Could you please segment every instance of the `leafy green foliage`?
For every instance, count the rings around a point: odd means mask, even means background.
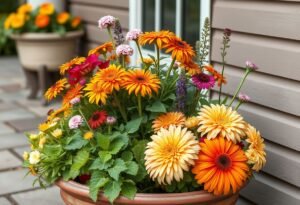
[[[67,144],[65,147],[66,150],[73,150],[80,149],[88,143],[89,142],[82,137],[82,133],[79,131],[77,132],[72,136],[68,139]]]
[[[72,165],[70,170],[69,177],[69,178],[73,179],[77,177],[79,175],[80,171],[80,170],[87,162],[89,158],[89,151],[85,149],[83,149],[78,151],[75,157]]]
[[[122,183],[119,181],[115,181],[111,180],[110,182],[105,185],[104,190],[104,195],[108,198],[111,203],[118,197],[122,189],[121,188]]]
[[[92,175],[89,183],[89,187],[90,191],[89,193],[91,197],[94,201],[96,201],[98,196],[99,190],[99,189],[103,187],[109,182],[109,178],[105,176],[107,175],[102,171],[96,170],[98,171],[94,171]]]

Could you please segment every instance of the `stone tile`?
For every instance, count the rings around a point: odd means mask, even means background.
[[[10,127],[5,124],[0,122],[0,135],[14,133],[15,132],[13,128]]]
[[[23,157],[23,153],[26,151],[29,152],[30,150],[30,149],[29,145],[26,146],[15,148],[12,150],[17,153],[18,156]]]
[[[33,130],[37,128],[38,126],[38,124],[43,123],[41,122],[45,121],[45,117],[37,117],[33,118],[29,118],[8,121],[6,122],[10,127],[14,128],[17,132],[21,132]]]
[[[12,133],[14,134],[10,134],[0,135],[0,150],[3,149],[13,148],[27,145],[29,144],[27,138],[24,133]]]
[[[64,205],[64,204],[60,196],[59,189],[58,187],[51,187],[51,188],[35,190],[17,194],[13,195],[12,196],[12,197],[18,204],[23,205],[37,205],[42,203],[44,205]]]
[[[11,204],[6,198],[2,197],[0,199],[0,205],[11,205]]]
[[[20,119],[33,118],[36,116],[32,113],[21,108],[17,108],[17,109],[5,111],[0,112],[0,121],[7,121]]]
[[[10,194],[12,193],[29,190],[33,189],[32,182],[36,178],[30,175],[29,175],[25,177],[28,171],[24,169],[20,169],[18,170],[10,171],[0,172],[0,195]]]
[[[0,105],[0,112],[5,111],[6,111],[18,108],[18,106],[17,105],[13,103],[1,102]]]
[[[20,91],[9,93],[5,92],[0,94],[0,99],[5,102],[13,102],[18,100],[22,100],[26,99],[29,94],[29,90],[20,90]],[[1,86],[1,82],[0,80],[0,84]]]
[[[18,83],[13,83],[15,84],[5,85],[0,86],[1,89],[5,92],[15,92],[20,90],[21,89],[21,85]]]
[[[21,160],[20,160],[10,152],[6,150],[2,151],[0,151],[0,170],[10,169],[11,168],[20,167],[22,164]]]

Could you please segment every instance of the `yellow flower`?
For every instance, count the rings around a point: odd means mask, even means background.
[[[246,128],[246,124],[243,119],[241,115],[240,115],[234,110],[230,107],[226,107],[225,105],[215,105],[211,104],[210,106],[204,105],[200,110],[198,118],[199,122],[199,127],[197,131],[201,133],[201,137],[206,135],[209,140],[217,137],[218,136],[223,137],[234,142],[235,143],[240,141],[245,135]]]
[[[73,28],[77,28],[81,23],[81,18],[79,17],[74,17],[71,22],[71,27]]]
[[[24,4],[19,7],[17,11],[17,12],[22,14],[26,14],[32,11],[32,6],[31,5],[27,3],[28,4]]]
[[[59,24],[64,24],[69,20],[70,16],[71,15],[67,12],[63,12],[57,15],[57,19],[56,19]]]
[[[24,160],[28,160],[29,158],[29,153],[25,151],[23,154],[23,158]]]
[[[38,175],[37,174],[37,171],[35,167],[32,165],[30,165],[29,168],[30,173],[34,176]]]
[[[11,25],[12,18],[14,14],[10,14],[5,20],[4,24],[4,28],[7,29],[8,29],[12,26]]]
[[[43,136],[43,137],[40,138],[39,144],[39,148],[43,149],[45,142],[46,144],[47,138]]]
[[[60,138],[62,135],[62,130],[60,129],[55,129],[52,133],[52,135],[56,138]]]
[[[87,96],[89,98],[89,102],[99,104],[100,101],[102,104],[106,104],[106,100],[108,96],[109,91],[102,86],[102,82],[91,82],[85,86],[87,87],[83,89],[88,92],[84,95]]]
[[[163,114],[159,116],[154,120],[152,124],[152,127],[156,133],[158,131],[162,128],[164,128],[166,129],[171,125],[181,126],[184,125],[185,119],[185,117],[183,113],[179,112],[169,112],[164,114]]]
[[[198,154],[200,147],[198,142],[193,134],[185,128],[177,127],[172,125],[167,129],[162,129],[156,134],[151,136],[152,141],[148,143],[146,148],[145,155],[145,163],[146,169],[150,176],[153,180],[157,180],[159,184],[171,184],[174,179],[178,182],[183,179],[184,171],[189,171],[191,165],[195,165],[195,161],[198,157]]]
[[[75,65],[79,65],[83,63],[86,59],[85,57],[76,57],[74,58],[70,61],[65,63],[60,66],[60,74],[63,75],[64,75],[66,71],[73,67]]]
[[[34,165],[40,162],[40,152],[36,150],[34,151],[32,151],[29,156],[29,163],[33,165]]]
[[[151,96],[153,91],[157,94],[160,87],[160,81],[158,77],[154,74],[153,74],[149,71],[147,71],[138,69],[136,70],[130,70],[125,74],[123,85],[130,95],[133,91],[137,97],[139,95],[144,96],[148,95]]]
[[[146,58],[148,57],[144,58],[143,59],[144,63],[148,65],[154,64],[154,60],[151,58]],[[142,59],[140,59],[139,62],[142,62]]]
[[[89,131],[90,132],[86,132],[84,135],[84,139],[88,140],[92,139],[94,135],[93,132]]]
[[[55,9],[53,4],[51,3],[45,3],[41,4],[41,5],[39,9],[39,14],[46,15],[52,15],[54,13]]]
[[[138,40],[139,44],[143,45],[148,44],[157,44],[157,46],[161,49],[163,46],[164,45],[170,42],[170,38],[175,36],[175,34],[169,31],[163,30],[161,31],[155,32],[145,32],[145,33],[140,35]]]
[[[59,80],[53,85],[48,89],[44,95],[47,100],[49,101],[53,99],[64,90],[67,83],[67,79],[66,78],[62,78],[64,79]]]
[[[187,118],[185,122],[185,127],[190,128],[190,129],[193,128],[197,127],[199,123],[199,121],[197,117],[193,116],[188,118]]]
[[[248,163],[252,165],[253,165],[252,168],[253,170],[258,171],[262,169],[266,162],[266,157],[264,140],[261,136],[259,131],[256,130],[253,126],[249,125],[248,124],[248,128],[246,132],[247,137],[246,140],[249,144],[249,147],[247,151],[246,150],[246,155],[248,159]]]
[[[39,125],[39,130],[42,132],[44,132],[53,127],[58,123],[56,122],[46,122]]]
[[[113,43],[111,42],[107,42],[89,51],[88,55],[97,54],[106,54],[104,53],[111,52],[113,49]]]
[[[25,23],[26,19],[24,14],[12,14],[10,21],[11,25],[10,26],[14,29],[19,29],[23,27]]]
[[[30,140],[36,140],[39,136],[40,135],[34,134],[30,134],[29,137]]]

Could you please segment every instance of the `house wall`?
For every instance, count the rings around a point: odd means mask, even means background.
[[[267,155],[267,163],[262,172],[254,176],[255,177],[241,193],[244,204],[251,204],[250,201],[261,205],[281,205],[285,204],[292,205],[300,204],[300,97],[300,1],[286,1],[212,0],[212,53],[211,58],[214,65],[220,69],[221,56],[220,51],[223,28],[229,28],[233,30],[231,37],[231,47],[228,52],[227,63],[225,74],[229,82],[224,88],[224,95],[232,95],[243,74],[245,61],[250,60],[256,63],[259,67],[258,71],[250,75],[242,91],[251,97],[252,102],[242,106],[241,111],[247,121],[259,129],[265,139]]]
[[[119,18],[122,25],[124,31],[128,31],[129,25],[129,9],[128,11],[129,4],[129,0],[68,0],[69,6],[70,11],[75,15],[81,16],[85,24],[86,33],[85,40],[85,50],[87,50],[96,47],[100,44],[105,42],[109,40],[107,32],[98,28],[98,20],[103,16],[107,15],[111,15]]]

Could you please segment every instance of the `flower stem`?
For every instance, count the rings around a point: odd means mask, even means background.
[[[115,44],[113,36],[111,32],[111,30],[109,26],[107,29],[108,33],[113,45],[113,50],[115,50]]]
[[[143,57],[140,46],[138,43],[137,39],[135,42],[137,46],[139,53],[141,59],[143,64],[144,64],[144,60]]]
[[[237,106],[236,106],[234,110],[238,110],[238,108],[244,103],[241,101],[240,100]]]
[[[222,78],[224,77],[225,63],[225,51],[226,49],[225,44],[222,51],[222,73],[221,71]],[[219,104],[221,103],[221,99],[222,87],[223,84],[221,80],[221,82],[219,92],[219,96],[218,100]]]
[[[174,58],[171,63],[169,68],[168,69],[166,77],[166,80],[169,78],[170,74],[176,60],[176,58]]]
[[[141,101],[141,96],[140,93],[137,97],[138,103],[138,108],[139,116],[142,117],[142,101],[141,103],[142,99]]]
[[[112,128],[112,126],[110,124],[108,127],[108,134],[111,134]]]
[[[157,70],[158,76],[160,72],[159,70],[160,68],[159,69],[160,63],[160,51],[157,43],[156,44],[157,61],[157,65],[156,63]]]
[[[245,74],[243,78],[240,82],[238,87],[233,97],[228,106],[231,106],[234,101],[236,97],[239,93],[247,77],[251,71],[250,69],[247,69]]]
[[[194,98],[194,100],[191,107],[191,111],[196,110],[197,104],[199,100],[200,94],[201,91],[196,90],[194,94],[193,100]]]
[[[121,58],[122,58],[122,67],[125,68],[125,56],[123,54]]]
[[[121,114],[123,119],[125,120],[126,123],[127,121],[127,117],[126,113],[124,109],[121,105],[120,101],[116,93],[114,91],[113,96],[114,94],[114,100],[115,100]]]
[[[90,131],[93,131],[88,122],[81,109],[79,108],[78,110],[81,115],[86,123]]]

